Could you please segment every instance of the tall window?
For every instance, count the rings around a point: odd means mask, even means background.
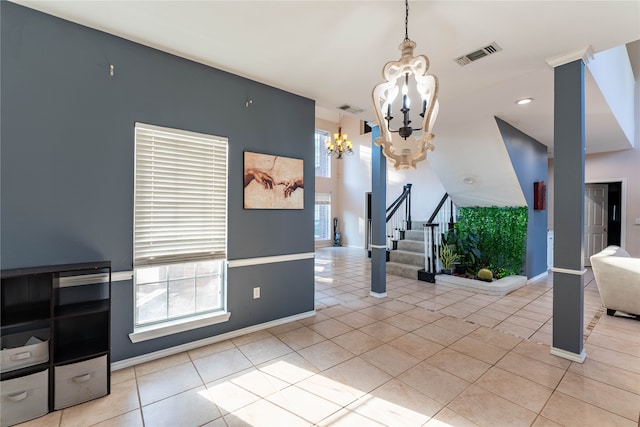
[[[314,220],[314,236],[315,240],[329,240],[332,238],[331,233],[331,195],[323,193],[316,193],[315,201]]]
[[[330,134],[328,132],[315,129],[315,176],[329,178],[331,177],[331,157],[327,154],[326,141],[330,138]]]
[[[227,140],[223,138],[137,123],[135,127],[135,200],[134,223],[135,326],[143,326],[225,310],[225,276],[227,237]]]

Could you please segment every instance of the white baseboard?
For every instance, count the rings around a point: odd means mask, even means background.
[[[553,355],[573,361],[579,363],[583,363],[586,358],[586,353],[584,347],[580,354],[575,353],[565,350],[554,347],[551,347],[550,353]]]
[[[538,275],[527,280],[527,284],[529,284],[535,281],[539,280],[548,276],[549,271],[546,271]]]
[[[290,322],[315,316],[316,310],[310,311],[291,316],[236,330],[200,340],[191,342],[176,346],[111,363],[111,370],[115,371],[143,363],[155,360],[204,346],[234,338],[240,336],[281,325]]]
[[[387,296],[387,292],[379,293],[371,291],[369,295],[376,298],[386,298]]]

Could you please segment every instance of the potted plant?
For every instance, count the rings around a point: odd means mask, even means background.
[[[441,247],[440,259],[442,263],[443,267],[442,273],[446,274],[451,274],[453,266],[460,260],[460,256],[455,252],[453,245],[443,244]]]
[[[460,256],[461,265],[456,266],[456,273],[463,274],[471,271],[476,272],[481,261],[481,253],[478,247],[479,238],[478,234],[472,232],[466,224],[458,222],[453,229],[449,230],[443,237],[443,241],[448,245],[454,246],[456,251]]]

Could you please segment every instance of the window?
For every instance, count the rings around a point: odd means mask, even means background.
[[[135,200],[134,223],[135,325],[141,327],[200,316],[206,313],[225,312],[225,277],[227,237],[227,140],[223,138],[137,123],[135,129]]]
[[[320,130],[315,130],[315,176],[329,178],[331,177],[331,157],[327,154],[326,141],[331,138],[328,132]]]
[[[331,235],[330,225],[331,223],[331,194],[316,193],[314,216],[314,236],[315,240],[331,240]]]

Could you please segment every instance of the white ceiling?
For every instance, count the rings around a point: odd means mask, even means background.
[[[363,120],[373,120],[371,89],[382,80],[381,70],[386,61],[399,59],[398,45],[404,38],[404,4],[402,0],[374,1],[31,1],[17,0],[20,4],[313,99],[338,121],[339,105],[347,104],[366,110],[355,116]],[[587,46],[597,52],[639,40],[628,47],[636,79],[640,68],[640,1],[412,1],[410,5],[409,37],[417,43],[416,54],[427,54],[431,63],[430,72],[440,79],[440,115],[434,131],[440,135],[481,113],[495,115],[517,127],[549,147],[553,147],[553,71],[544,60]],[[586,100],[587,153],[628,148],[629,144],[592,78],[588,76]],[[494,41],[504,50],[463,67],[453,60],[484,46]],[[535,103],[516,107],[514,100],[533,96]]]

